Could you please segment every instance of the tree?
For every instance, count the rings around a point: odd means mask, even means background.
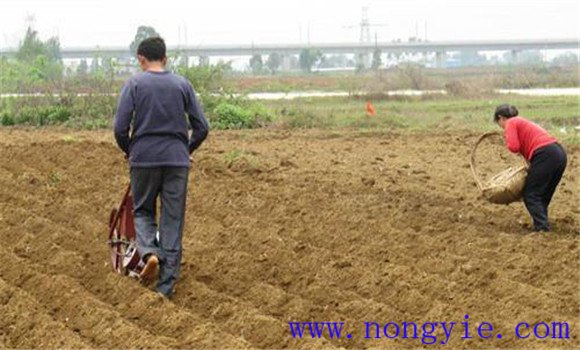
[[[105,74],[109,76],[113,76],[115,72],[115,65],[112,58],[110,57],[106,57],[102,59],[102,68]]]
[[[300,52],[299,59],[300,68],[309,73],[312,71],[312,67],[322,59],[323,55],[321,51],[316,49],[306,48],[308,49],[304,49]]]
[[[253,74],[257,74],[256,75],[261,73],[263,69],[263,63],[262,56],[259,54],[254,54],[250,59],[249,64]]]
[[[59,63],[62,61],[62,57],[60,49],[60,43],[58,37],[52,37],[43,43],[38,37],[38,32],[29,27],[16,55],[17,59],[24,62],[30,62],[35,61],[38,56],[45,56],[50,63]]]
[[[526,51],[522,51],[517,57],[517,63],[525,65],[535,65],[539,66],[544,64],[544,57],[541,51],[539,50],[528,50]]]
[[[79,64],[77,68],[77,74],[84,77],[85,76],[88,74],[88,65],[86,59],[82,59]]]
[[[91,60],[90,71],[93,74],[101,72],[101,66],[99,62],[100,61],[100,57],[96,56]]]
[[[267,62],[266,60],[266,65],[269,69],[273,75],[278,71],[281,65],[282,61],[282,56],[276,52],[272,52],[268,57]]]
[[[188,67],[189,65],[189,56],[184,52],[180,50],[176,51],[173,56],[170,60],[168,60],[167,66],[169,70],[170,68],[168,67]]]
[[[232,71],[231,62],[221,62],[221,61],[214,65],[206,64],[208,65],[199,65],[187,67],[185,66],[181,66],[177,67],[176,72],[188,79],[196,91],[198,93],[205,96],[209,96],[207,100],[202,98],[205,104],[216,100],[211,94],[215,93],[219,93],[223,91],[225,86],[227,87],[224,81],[224,77]]]
[[[49,61],[45,55],[40,55],[31,63],[30,67],[35,75],[42,80],[48,81],[53,83],[57,83],[62,77],[63,72],[63,68],[62,64]]]
[[[203,67],[209,67],[210,65],[210,57],[206,55],[201,55],[197,58],[199,59],[199,63],[198,66]]]
[[[562,67],[573,67],[578,65],[579,63],[579,58],[577,54],[570,52],[568,52],[557,56],[552,60],[551,64],[555,66]]]
[[[37,57],[42,55],[46,55],[46,48],[42,41],[37,37],[38,33],[30,27],[28,27],[24,40],[21,43],[18,51],[16,55],[16,58],[21,61],[28,62],[34,61]]]
[[[484,65],[488,62],[486,57],[475,50],[461,50],[460,53],[459,57],[462,65],[465,66],[471,66]]]
[[[59,40],[55,37],[51,38],[44,44],[38,37],[38,32],[28,26],[25,36],[20,45],[16,57],[22,67],[21,73],[26,71],[29,78],[29,82],[40,81],[49,81],[52,83],[58,83],[62,77],[63,71],[63,67],[61,57]]]
[[[346,55],[342,54],[338,55],[331,55],[325,56],[323,61],[320,62],[319,67],[324,68],[339,68],[348,66],[348,59]]]
[[[397,67],[397,73],[400,79],[405,83],[405,87],[416,90],[424,90],[427,84],[427,80],[424,74],[421,66],[415,63],[408,62],[408,63],[399,64]]]
[[[62,60],[62,56],[60,48],[60,42],[58,37],[51,37],[46,41],[44,45],[45,45],[46,54],[49,61],[56,62],[61,62]]]
[[[382,54],[381,50],[378,48],[376,48],[373,53],[371,68],[374,70],[378,70],[382,64],[381,54]]]
[[[516,51],[512,51],[504,53],[503,58],[508,64],[536,65],[543,65],[543,57],[542,53],[538,50],[528,50],[526,51],[522,51],[520,52]]]
[[[131,43],[129,48],[131,53],[136,53],[138,48],[138,47],[142,41],[148,38],[154,37],[158,37],[160,36],[154,28],[149,26],[139,26],[136,34],[133,41]]]
[[[365,53],[358,53],[356,56],[356,61],[355,72],[357,73],[361,73],[366,69],[369,56]]]

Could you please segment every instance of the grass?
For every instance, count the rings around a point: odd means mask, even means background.
[[[237,149],[233,149],[224,155],[224,160],[227,167],[228,168],[234,171],[251,172],[260,172],[262,168],[262,164],[256,155],[251,152],[244,150]]]
[[[366,100],[354,98],[306,98],[291,100],[268,101],[264,102],[272,111],[275,116],[274,122],[277,126],[292,128],[345,128],[421,131],[434,130],[452,130],[456,129],[480,131],[497,130],[497,126],[492,121],[492,116],[496,106],[503,103],[510,103],[517,106],[521,115],[538,123],[548,130],[556,137],[567,143],[580,144],[580,132],[574,128],[580,124],[579,100],[576,96],[536,97],[509,95],[472,98],[463,98],[447,96],[431,97],[417,97],[377,100],[372,102],[377,112],[377,116],[367,116],[365,108]]]
[[[81,139],[73,135],[65,135],[61,137],[61,140],[66,143],[70,143],[79,142],[80,140]]]
[[[49,185],[55,186],[59,184],[60,183],[62,179],[62,175],[58,172],[54,171],[56,172],[52,172],[49,174],[48,181]]]
[[[517,106],[522,116],[526,117],[538,123],[560,140],[567,144],[580,144],[580,131],[575,128],[580,125],[580,102],[578,96],[545,96],[541,97],[513,95],[495,95],[468,97],[445,95],[434,95],[421,97],[395,97],[369,98],[378,113],[375,117],[366,115],[365,106],[367,99],[354,97],[306,98],[290,100],[270,100],[260,101],[272,119],[263,126],[293,129],[310,128],[335,129],[352,128],[362,132],[405,131],[417,132],[433,130],[465,130],[479,131],[499,130],[492,121],[492,114],[496,106],[503,103],[510,103]],[[90,109],[79,117],[72,117],[61,125],[75,129],[93,130],[111,127],[112,118],[109,104],[99,101],[99,108]],[[232,165],[242,158],[248,158],[246,154],[233,153],[227,155],[226,161]],[[243,161],[253,164],[254,159],[249,158]],[[65,137],[62,141],[69,142],[76,141]]]
[[[224,157],[225,161],[227,165],[230,165],[237,161],[241,157],[243,152],[241,150],[237,149],[233,149],[225,154]]]
[[[231,76],[225,78],[226,82],[235,90],[247,93],[260,92],[319,91],[366,91],[371,92],[389,90],[412,89],[453,89],[453,85],[459,84],[468,87],[472,90],[491,90],[500,88],[561,87],[576,87],[580,81],[578,66],[574,64],[566,66],[534,65],[530,66],[520,65],[513,66],[507,65],[452,68],[426,68],[415,65],[402,64],[398,67],[394,67],[377,71],[368,71],[358,74],[352,71],[325,73],[314,73],[310,74],[285,72],[275,75],[251,76],[253,75]]]

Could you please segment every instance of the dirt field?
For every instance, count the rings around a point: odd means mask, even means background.
[[[552,235],[529,235],[529,218],[521,202],[507,206],[490,205],[479,199],[468,166],[470,148],[477,134],[362,134],[325,131],[268,131],[213,133],[196,156],[190,179],[182,277],[173,302],[164,301],[135,281],[111,273],[106,239],[109,210],[118,203],[128,180],[126,164],[108,132],[24,131],[0,129],[0,334],[0,347],[131,348],[284,348],[288,347],[421,348],[421,339],[365,339],[363,322],[458,322],[468,313],[472,334],[480,322],[490,322],[503,338],[465,340],[458,329],[444,347],[495,348],[576,348],[580,346],[579,230],[580,226],[580,148],[569,148],[569,167],[551,205]],[[352,339],[333,340],[291,339],[288,321],[344,321]],[[520,322],[542,322],[569,322],[571,339],[517,340],[513,328]]]

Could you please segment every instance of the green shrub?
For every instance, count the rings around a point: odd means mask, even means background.
[[[91,119],[86,119],[81,121],[77,126],[83,129],[88,130],[94,130],[110,128],[110,124],[108,120],[104,118],[89,118]]]
[[[110,128],[111,124],[111,118],[115,113],[118,97],[110,92],[118,92],[115,80],[107,80],[104,86],[98,85],[99,81],[96,76],[88,82],[80,79],[67,80],[67,84],[62,91],[54,91],[57,96],[50,93],[42,95],[13,98],[0,100],[0,125],[27,125],[31,126],[64,125],[75,128],[90,129]],[[272,120],[272,116],[267,108],[259,102],[249,100],[246,96],[232,92],[224,78],[231,70],[229,63],[221,63],[216,65],[202,65],[191,67],[178,66],[178,72],[186,77],[194,87],[212,124],[213,128],[220,129],[231,129],[254,128],[264,126]],[[75,91],[84,91],[83,83],[91,83],[87,94],[78,95]]]
[[[43,111],[46,116],[46,117],[51,124],[58,124],[66,122],[70,119],[71,115],[70,111],[64,107],[56,106],[52,106],[47,108]]]
[[[256,102],[250,102],[247,107],[254,119],[255,127],[264,127],[273,120],[272,115],[267,107],[260,103]]]
[[[71,113],[67,108],[60,106],[47,106],[43,107],[25,107],[21,108],[14,121],[15,124],[21,124],[41,126],[52,124],[61,124],[68,121],[71,117]]]
[[[10,126],[15,125],[15,123],[14,119],[11,115],[6,112],[3,112],[0,118],[0,125],[6,126]]]
[[[38,119],[38,112],[36,108],[28,107],[23,107],[16,116],[15,121],[16,124],[37,125]]]
[[[213,129],[238,129],[263,127],[272,121],[272,117],[268,109],[260,103],[252,102],[241,99],[237,99],[233,98],[226,101],[219,102],[216,107],[208,112],[211,123]]]
[[[61,124],[66,122],[72,117],[72,113],[67,108],[60,106],[53,106],[33,107],[23,106],[16,114],[14,118],[9,115],[7,111],[3,111],[2,125],[12,125],[19,124],[41,126],[52,124]]]
[[[240,106],[226,102],[222,102],[213,110],[212,127],[218,129],[234,129],[251,128],[255,127],[255,119],[250,111]]]
[[[228,63],[219,63],[216,65],[207,65],[201,64],[197,66],[187,67],[181,66],[177,67],[177,72],[189,80],[197,93],[214,129],[232,129],[255,128],[263,126],[271,121],[272,117],[267,108],[260,103],[248,100],[246,96],[240,95],[232,92],[231,88],[224,78],[227,74],[231,72],[231,65]]]
[[[221,63],[221,62],[215,65],[202,65],[186,67],[182,66],[177,67],[176,72],[177,73],[183,76],[190,81],[196,92],[202,95],[213,93],[227,92],[229,89],[225,81],[224,76],[232,70],[230,63]]]
[[[330,118],[326,118],[325,116],[314,112],[310,110],[302,109],[291,109],[283,111],[281,120],[283,125],[289,128],[316,128],[318,127],[322,128],[331,126],[333,122]]]

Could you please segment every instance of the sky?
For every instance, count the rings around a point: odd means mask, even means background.
[[[289,43],[359,42],[360,24],[364,6],[368,8],[368,18],[373,25],[370,29],[372,40],[387,41],[400,38],[404,41],[415,36],[432,41],[444,40],[527,39],[550,38],[580,38],[580,0],[462,0],[366,0],[293,0],[289,1],[265,0],[226,1],[222,0],[190,1],[180,0],[136,1],[118,0],[0,0],[0,48],[17,47],[28,24],[32,23],[42,40],[57,35],[63,47],[129,46],[139,25],[153,26],[164,38],[169,46],[186,45]]]

